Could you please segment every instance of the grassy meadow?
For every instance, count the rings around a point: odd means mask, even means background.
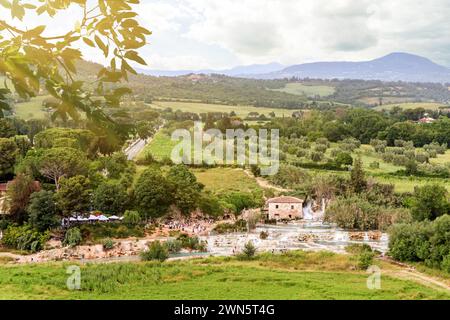
[[[151,153],[154,158],[158,160],[161,160],[167,157],[171,158],[170,157],[172,150],[178,143],[177,141],[172,141],[170,136],[163,131],[159,131],[154,137],[150,144],[147,145],[138,156],[138,159],[142,159],[147,153]]]
[[[242,169],[236,168],[214,168],[210,169],[192,169],[197,178],[199,182],[205,185],[206,190],[217,192],[228,191],[235,191],[248,192],[257,191],[261,190],[254,178],[248,176]]]
[[[274,108],[270,108],[247,106],[235,106],[216,104],[210,104],[195,102],[176,102],[154,101],[151,106],[158,109],[172,108],[175,112],[175,110],[179,110],[185,112],[201,113],[214,112],[222,112],[229,113],[233,111],[235,112],[237,116],[244,118],[251,112],[258,112],[259,114],[263,114],[267,116],[272,112],[276,112],[275,113],[278,118],[283,116],[290,117],[295,110],[290,109]]]
[[[43,119],[48,118],[50,114],[44,110],[42,106],[42,102],[50,96],[39,96],[34,98],[29,101],[15,104],[14,109],[15,115],[19,118],[24,120],[37,119]]]
[[[319,96],[322,97],[326,97],[331,95],[335,92],[335,88],[331,86],[319,85],[307,85],[300,83],[287,83],[284,88],[280,89],[273,89],[273,91],[277,91],[297,95],[305,95],[309,97]]]
[[[0,265],[0,299],[163,299],[261,299],[265,300],[296,299],[450,299],[449,292],[434,286],[426,286],[414,280],[401,277],[397,267],[377,261],[383,271],[380,290],[368,290],[366,283],[368,276],[366,272],[354,270],[355,263],[350,255],[339,255],[326,252],[315,253],[298,251],[279,255],[263,254],[250,261],[240,261],[235,258],[207,258],[165,262],[166,263],[147,262],[96,264],[81,264],[81,290],[68,290],[66,284],[68,278],[67,267],[73,263],[34,264],[28,265]]]

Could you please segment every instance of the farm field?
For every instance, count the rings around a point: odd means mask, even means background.
[[[138,160],[144,158],[149,151],[156,160],[161,160],[167,157],[170,157],[172,150],[178,143],[177,141],[172,141],[170,136],[164,132],[160,130],[154,137],[150,144],[147,145],[138,156]]]
[[[381,158],[372,152],[372,147],[368,145],[363,145],[352,153],[353,159],[360,155],[363,162],[363,167],[368,176],[379,182],[394,184],[396,192],[413,192],[415,187],[434,183],[443,184],[450,192],[450,183],[449,179],[396,176],[389,176],[388,174],[393,173],[404,168],[393,164],[384,162]],[[242,189],[251,190],[257,189],[257,184],[255,180],[247,176],[241,169],[237,169],[230,167],[220,167],[209,169],[195,169],[194,171],[199,181],[206,185],[209,190],[216,191],[233,190],[237,191]],[[142,159],[147,152],[150,152],[158,161],[170,156],[172,149],[178,142],[172,141],[168,135],[162,131],[156,135],[154,139],[142,152],[138,158]],[[443,164],[450,163],[450,149],[443,155],[438,155],[438,157],[430,160],[431,162]],[[305,169],[313,174],[318,173],[348,175],[349,172]],[[379,163],[379,168],[371,168],[370,164],[375,161]],[[294,160],[295,156],[289,155],[288,160]],[[336,147],[333,143],[331,148]]]
[[[280,117],[283,116],[290,117],[295,110],[293,109],[288,109],[268,108],[248,106],[235,106],[215,104],[209,104],[193,102],[172,102],[154,101],[151,106],[158,109],[172,108],[174,110],[180,110],[184,112],[202,113],[213,112],[222,112],[229,113],[233,111],[235,112],[237,116],[244,118],[251,112],[258,112],[259,114],[263,114],[267,116],[272,112],[275,112],[276,116]]]
[[[193,172],[196,176],[199,182],[205,185],[206,190],[209,190],[214,192],[231,191],[240,191],[244,192],[259,191],[261,190],[254,178],[248,176],[242,169],[236,168],[214,168],[210,169],[193,169]]]
[[[390,110],[394,108],[395,107],[399,107],[404,110],[411,109],[419,108],[423,108],[429,110],[438,110],[441,108],[450,107],[440,103],[426,102],[413,102],[409,103],[397,103],[387,104],[380,106],[375,107],[374,109],[379,111],[384,110]]]
[[[368,299],[373,300],[388,299],[450,299],[450,294],[444,289],[419,282],[420,280],[406,277],[402,274],[400,268],[377,260],[383,271],[380,290],[371,290],[366,287],[367,273],[363,271],[350,271],[355,264],[350,256],[333,254],[326,252],[315,253],[309,252],[291,252],[286,254],[278,255],[263,254],[250,261],[239,261],[235,258],[207,258],[168,262],[89,264],[81,265],[81,283],[80,290],[68,290],[66,284],[68,263],[37,264],[31,265],[0,265],[0,283],[3,289],[0,293],[0,299],[125,299],[216,299],[220,300],[237,299],[258,299],[269,300],[292,299]]]
[[[24,120],[37,119],[44,119],[48,117],[49,113],[45,112],[42,108],[42,102],[50,96],[40,96],[33,98],[29,101],[15,104],[13,109],[17,117]]]
[[[273,89],[273,91],[277,91],[297,95],[305,95],[309,97],[318,96],[322,97],[326,97],[331,95],[335,92],[335,88],[331,86],[317,85],[307,85],[300,83],[287,83],[284,88],[280,89]]]
[[[413,102],[413,98],[404,97],[400,97],[384,96],[383,99],[383,103],[384,105],[393,104],[397,104],[409,103]],[[358,99],[357,101],[365,104],[374,105],[378,105],[379,103],[379,96],[366,96]]]

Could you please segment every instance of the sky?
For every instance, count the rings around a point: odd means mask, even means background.
[[[148,63],[148,69],[176,70],[185,69],[223,69],[241,65],[277,62],[287,65],[318,61],[358,61],[374,59],[392,52],[406,52],[424,56],[450,68],[450,1],[446,0],[293,0],[142,0],[136,8],[141,23],[154,33],[148,38],[150,44],[139,50]],[[59,15],[51,24],[54,31],[74,22],[69,13],[64,16]],[[90,50],[84,50],[85,56],[88,60],[102,62],[101,54]]]

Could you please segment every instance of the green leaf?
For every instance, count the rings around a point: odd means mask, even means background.
[[[95,47],[95,45],[93,41],[88,38],[84,37],[83,40],[87,45],[91,47]]]
[[[105,57],[107,57],[109,53],[109,47],[101,40],[99,36],[96,35],[95,37],[95,41],[97,45],[103,52]]]
[[[132,60],[142,65],[147,65],[147,64],[144,59],[140,57],[136,51],[129,51],[125,53],[125,58]]]

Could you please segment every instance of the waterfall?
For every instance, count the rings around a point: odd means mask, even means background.
[[[348,232],[344,231],[342,231],[336,230],[334,235],[334,239],[332,239],[336,242],[348,242],[349,240],[349,236]]]
[[[369,241],[370,240],[367,232],[365,232],[364,235],[364,239],[362,240],[366,241]]]
[[[306,207],[303,208],[303,219],[306,220],[313,220],[312,203],[311,199],[310,201],[309,199],[306,204],[307,204]]]

